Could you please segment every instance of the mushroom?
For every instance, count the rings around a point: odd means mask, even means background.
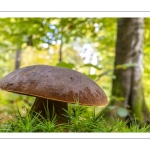
[[[57,115],[58,119],[58,123],[61,123],[66,122],[66,118],[61,114],[64,114],[64,109],[67,110],[67,103],[75,103],[75,99],[78,99],[79,104],[83,105],[92,106],[98,106],[107,105],[108,101],[106,96],[103,90],[92,80],[83,74],[76,71],[65,68],[55,67],[57,66],[39,65],[34,65],[18,69],[5,76],[4,78],[0,80],[0,89],[3,90],[10,92],[22,94],[36,97],[35,101],[30,111],[33,112],[40,112],[42,116],[46,118],[46,116],[45,107],[48,106],[48,109],[51,115],[54,107],[54,110]]]

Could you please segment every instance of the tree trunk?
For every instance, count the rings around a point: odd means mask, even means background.
[[[19,69],[20,68],[21,60],[21,50],[17,50],[16,52],[15,63],[15,70]]]
[[[143,48],[142,50],[143,42],[143,33],[144,19],[142,18],[120,18],[118,21],[118,30],[117,34],[116,51],[115,61],[114,68],[114,74],[117,78],[113,80],[112,89],[112,100],[111,105],[118,105],[117,109],[118,108],[123,107],[128,109],[129,110],[129,114],[127,118],[131,119],[136,118],[136,121],[141,122],[149,121],[148,120],[148,113],[149,113],[145,103],[143,91],[142,77],[143,67]],[[117,116],[116,114],[117,110],[113,113]],[[121,101],[118,99],[122,99]]]
[[[63,41],[61,39],[61,42],[59,52],[59,62],[62,62],[62,51]]]

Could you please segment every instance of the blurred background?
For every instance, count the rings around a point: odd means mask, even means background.
[[[96,112],[102,111],[106,117],[111,116],[113,111],[113,117],[119,117],[123,119],[136,117],[137,120],[146,122],[149,121],[149,117],[150,101],[150,81],[149,77],[150,69],[150,22],[150,18],[73,18],[0,18],[0,79],[11,72],[15,70],[29,65],[42,64],[53,66],[58,66],[72,69],[80,72],[86,75],[93,80],[103,89],[107,96],[110,104],[106,107],[95,107]],[[13,112],[17,107],[22,113],[26,113],[24,108],[30,108],[34,101],[34,97],[20,95],[4,91],[0,91],[0,117],[5,121],[13,117]],[[137,68],[140,68],[138,73]],[[119,89],[123,92],[118,92]]]

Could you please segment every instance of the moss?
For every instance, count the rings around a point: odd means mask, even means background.
[[[142,100],[140,97],[136,99],[134,103],[134,104],[131,109],[132,111],[132,115],[136,118],[138,122],[143,122],[144,120],[142,110]]]
[[[136,118],[138,122],[142,122],[144,121],[143,110],[144,98],[143,91],[142,82],[142,78],[141,78],[135,83],[137,84],[133,86],[135,87],[131,87],[133,88],[136,87],[136,91],[135,89],[133,93],[132,92],[131,107],[132,115]]]
[[[114,79],[113,83],[113,87],[116,87],[112,89],[112,96],[117,97],[119,98],[124,96],[124,93],[125,89],[123,87],[119,78],[115,78],[117,79]]]

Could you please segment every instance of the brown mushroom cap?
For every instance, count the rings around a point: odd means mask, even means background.
[[[0,81],[0,88],[3,90],[16,93],[33,96],[60,101],[70,103],[74,103],[76,98],[77,100],[78,98],[79,104],[93,106],[91,105],[96,106],[107,105],[108,101],[106,96],[102,89],[93,81],[86,76],[76,71],[64,68],[57,67],[53,66],[41,65],[35,65],[26,67],[13,71],[2,79]]]

